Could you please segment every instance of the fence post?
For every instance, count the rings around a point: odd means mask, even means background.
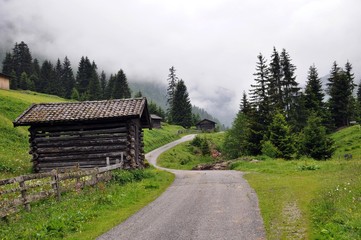
[[[110,161],[109,157],[106,157],[106,165],[109,166],[110,165]]]
[[[60,189],[60,185],[59,180],[58,171],[54,169],[53,171],[53,175],[52,178],[53,182],[52,187],[56,196],[57,201],[60,201],[61,194]]]
[[[27,203],[27,192],[25,182],[23,178],[23,176],[19,182],[19,185],[21,189],[21,195],[24,206],[27,211],[30,211],[30,205],[28,201]]]

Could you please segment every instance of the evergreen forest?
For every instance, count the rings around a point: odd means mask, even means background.
[[[126,74],[122,69],[115,73],[108,75],[103,70],[99,70],[97,64],[86,56],[82,56],[75,72],[70,61],[67,56],[62,60],[58,58],[54,64],[49,60],[40,61],[36,58],[33,58],[30,50],[27,44],[23,41],[15,44],[13,50],[6,53],[2,63],[2,73],[11,77],[10,88],[16,90],[16,89],[27,90],[56,95],[65,98],[79,101],[92,100],[120,99],[134,97],[142,97],[143,93],[140,90],[132,93]],[[167,97],[167,103],[149,101],[149,110],[151,114],[156,114],[171,123],[180,125],[187,128],[194,125],[203,118],[208,118],[217,122],[221,125],[219,121],[202,109],[191,105],[190,100],[184,80],[179,81],[175,74],[175,68],[171,67],[170,78],[174,77],[172,84],[172,94],[168,91],[157,95],[162,95]]]
[[[352,64],[347,61],[343,67],[333,62],[325,89],[323,89],[317,68],[314,64],[309,67],[306,85],[304,89],[300,87],[295,74],[296,67],[293,63],[289,53],[284,49],[280,52],[274,47],[269,61],[260,53],[257,57],[257,61],[253,81],[248,92],[243,92],[239,111],[231,127],[227,133],[224,145],[225,151],[229,158],[235,158],[248,155],[266,155],[273,158],[293,159],[305,156],[320,160],[330,159],[334,151],[334,145],[328,133],[361,121],[361,84],[357,85],[354,82],[354,75],[352,71]]]

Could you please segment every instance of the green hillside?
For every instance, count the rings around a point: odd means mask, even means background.
[[[351,154],[353,159],[360,159],[361,157],[361,127],[360,125],[356,125],[346,128],[345,128],[333,134],[332,137],[335,141],[336,151],[333,158],[336,159],[343,159],[346,153],[347,154]]]
[[[31,168],[30,156],[28,153],[29,146],[28,141],[28,134],[27,127],[20,127],[14,128],[12,122],[17,117],[33,103],[50,102],[63,102],[67,100],[54,96],[28,91],[0,90],[0,178],[17,175],[29,172]]]
[[[27,127],[20,127],[14,128],[12,122],[25,110],[34,103],[59,102],[70,101],[59,97],[28,91],[0,90],[0,178],[5,178],[22,174],[29,173],[31,170],[31,157],[28,153],[29,148]],[[185,132],[185,128],[178,126],[164,124],[162,129],[145,130],[144,137],[145,147],[145,151],[148,152],[154,149],[179,138],[180,138],[180,132]]]

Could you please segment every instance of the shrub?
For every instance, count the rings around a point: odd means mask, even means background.
[[[262,154],[263,154],[267,156],[272,158],[276,158],[280,156],[281,154],[279,150],[273,145],[271,141],[264,141],[262,144],[262,150],[261,148]]]

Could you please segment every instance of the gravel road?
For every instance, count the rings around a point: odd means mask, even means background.
[[[262,219],[260,215],[257,196],[247,183],[242,177],[243,173],[236,171],[193,171],[173,170],[167,169],[167,171],[173,172],[176,176],[174,183],[157,199],[121,224],[115,227],[97,239],[144,240],[175,240],[179,239],[190,240],[230,240],[235,239],[240,240],[265,239],[265,233]],[[147,154],[146,157],[151,164],[156,165],[156,160],[160,153],[167,150],[181,142],[191,140],[195,135],[189,135],[181,139],[166,145]]]

